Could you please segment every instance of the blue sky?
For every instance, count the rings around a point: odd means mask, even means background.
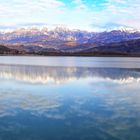
[[[51,26],[65,26],[69,28],[75,29],[90,30],[97,30],[95,31],[101,30],[117,28],[122,27],[131,27],[136,29],[140,29],[140,0],[0,0],[0,28],[4,29],[9,28],[25,26],[30,26],[34,25],[40,26],[44,25]]]

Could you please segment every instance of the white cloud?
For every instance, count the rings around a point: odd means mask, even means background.
[[[140,14],[139,16],[140,10],[140,1],[138,0],[134,1],[130,0],[108,0],[108,2],[104,4],[104,10],[100,11],[95,14],[96,20],[93,22],[95,27],[97,25],[105,25],[111,23],[115,23],[117,25],[122,25],[135,28],[140,29],[140,23],[139,25],[140,18]]]
[[[60,0],[10,0],[0,0],[0,17],[1,21],[0,24],[12,24],[31,23],[35,23],[58,24],[66,24],[68,27],[75,28],[90,30],[91,28],[98,29],[99,26],[110,25],[109,23],[113,23],[117,25],[123,25],[132,27],[136,28],[140,28],[140,23],[139,25],[140,18],[140,14],[139,16],[140,10],[140,1],[138,0],[133,1],[131,0],[107,0],[107,2],[106,3],[102,3],[102,9],[98,11],[96,5],[94,8],[88,7],[85,3],[89,2],[88,1],[78,0],[73,0],[72,3],[76,6],[68,8],[66,4]]]

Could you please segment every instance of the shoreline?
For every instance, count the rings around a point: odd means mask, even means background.
[[[25,55],[21,54],[22,55],[18,54],[19,55],[15,54],[17,55],[11,54],[0,54],[0,56],[14,56],[12,57],[17,56],[21,56],[22,57],[26,56],[31,57],[29,56],[33,57],[31,56],[38,57],[140,57],[140,55],[45,55],[31,54],[23,54]]]

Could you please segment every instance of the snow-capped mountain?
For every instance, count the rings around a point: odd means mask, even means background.
[[[129,29],[122,28],[118,30],[107,31],[101,32],[90,32],[78,30],[71,30],[67,28],[59,27],[53,28],[55,29],[50,29],[46,27],[44,27],[40,28],[36,27],[28,28],[21,28],[13,30],[10,30],[0,31],[0,44],[8,48],[20,51],[36,53],[39,52],[71,52],[69,53],[75,52],[79,52],[83,51],[94,48],[102,46],[106,46],[111,43],[115,45],[115,44],[119,44],[119,42],[125,42],[120,44],[122,45],[127,42],[132,40],[136,40],[140,39],[140,32],[139,30]]]

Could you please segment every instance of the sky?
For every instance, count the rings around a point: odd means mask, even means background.
[[[114,29],[122,27],[140,29],[140,0],[0,0],[0,29],[14,28],[26,26],[45,26],[45,25],[49,27],[62,26],[73,29],[88,30],[97,30],[95,31],[103,30]]]

